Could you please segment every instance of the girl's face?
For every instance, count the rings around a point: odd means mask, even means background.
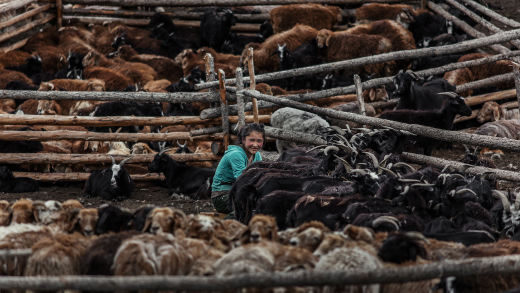
[[[263,137],[262,133],[254,131],[253,130],[250,134],[243,139],[243,144],[246,150],[250,153],[254,155],[255,154],[262,148],[263,142]]]

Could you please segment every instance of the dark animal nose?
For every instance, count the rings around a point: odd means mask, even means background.
[[[290,239],[290,244],[293,246],[297,246],[298,244],[298,242],[296,240],[292,239],[291,241]]]
[[[250,236],[252,240],[258,240],[260,237],[260,235],[258,234],[251,234]]]
[[[84,232],[85,236],[89,236],[93,235],[93,230],[91,229],[85,229]]]

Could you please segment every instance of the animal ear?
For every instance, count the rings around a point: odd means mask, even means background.
[[[328,48],[329,44],[329,41],[331,37],[331,36],[329,33],[326,38],[325,44]]]
[[[370,101],[374,101],[376,93],[374,89],[370,89],[369,94]]]
[[[35,222],[39,222],[39,213],[37,208],[35,207],[33,207],[33,217],[35,221]]]
[[[79,219],[79,217],[78,217],[81,210],[81,209],[78,208],[73,210],[70,213],[69,220],[69,224],[67,228],[67,232],[72,233],[78,228],[77,226]]]
[[[277,226],[275,222],[271,231],[271,240],[275,242],[278,242],[278,234],[277,229],[278,231]]]
[[[185,214],[185,213],[180,210],[176,209],[173,210],[174,216],[174,225],[175,225],[172,230],[172,232],[175,232],[176,229],[184,229],[186,226],[186,222],[187,218]]]
[[[500,119],[500,114],[499,105],[498,107],[494,107],[493,110],[493,118],[494,120],[492,121],[499,121]]]
[[[145,232],[148,231],[151,225],[152,221],[152,217],[147,216],[144,227],[143,228],[141,232]],[[153,210],[148,213],[150,214]]]

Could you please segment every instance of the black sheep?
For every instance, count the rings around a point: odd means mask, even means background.
[[[33,56],[25,60],[25,63],[21,65],[17,66],[6,67],[5,69],[21,72],[22,73],[29,77],[39,73],[43,72],[42,62],[41,58],[37,55],[38,56]]]
[[[128,211],[123,210],[117,206],[105,204],[98,208],[98,221],[96,225],[96,234],[101,235],[110,232],[118,233],[119,232],[131,230],[133,215]]]
[[[231,27],[236,25],[236,18],[233,14],[231,10],[226,10],[223,16],[219,16],[215,10],[205,12],[202,18],[200,26],[201,29],[200,40],[202,46],[207,46],[214,49],[218,52],[220,52],[221,48],[229,34]]]
[[[236,33],[231,31],[227,39],[221,47],[221,52],[228,54],[240,55],[244,49],[247,44],[252,43],[262,43],[266,40],[259,34],[254,36],[240,35],[236,34]]]
[[[162,117],[165,115],[162,111],[162,104],[159,102],[154,103],[152,102],[148,103],[126,102],[108,102],[98,106],[94,112],[94,117],[119,116],[131,116]],[[109,128],[114,133],[119,127],[97,127],[89,128],[89,130],[97,132],[109,132]],[[144,127],[136,126],[126,126],[122,128],[122,132],[136,133]]]
[[[155,155],[154,159],[148,167],[148,171],[151,173],[164,173],[168,187],[170,197],[174,193],[192,194],[196,192],[209,178],[213,178],[215,171],[211,169],[194,167],[194,166],[181,165],[176,162],[167,154],[165,152],[171,149],[165,149]]]
[[[197,48],[200,47],[199,41],[200,29],[191,27],[176,27],[170,17],[164,14],[160,13],[155,13],[152,17],[149,23],[149,28],[153,30],[153,29],[158,27],[162,29],[155,32],[162,36],[166,31],[168,34],[174,33],[176,37],[186,39],[194,42],[197,44]],[[161,39],[163,38],[153,36],[156,38]],[[145,54],[144,52],[139,54]]]
[[[99,196],[106,200],[114,200],[120,201],[129,198],[134,188],[134,182],[124,167],[125,162],[132,158],[127,158],[123,160],[118,164],[116,164],[114,158],[112,157],[112,165],[110,168],[102,170],[97,170],[93,171],[87,180],[84,190],[84,197],[88,198]]]
[[[378,252],[378,256],[385,262],[391,262],[399,264],[403,263],[407,261],[416,261],[418,256],[423,259],[427,259],[426,251],[422,244],[407,234],[400,233],[396,233],[389,236],[385,241]],[[423,239],[427,239],[425,237],[421,235]]]
[[[134,230],[141,232],[144,229],[146,220],[148,215],[153,209],[157,207],[157,206],[148,204],[150,205],[145,205],[140,207],[135,211],[133,215],[134,217],[133,222],[133,226]]]
[[[165,40],[161,43],[161,47],[166,50],[169,58],[174,59],[181,52],[186,49],[191,49],[195,52],[199,47],[198,43],[191,41],[191,40],[178,37],[173,33],[170,33]]]
[[[297,192],[281,190],[276,191],[272,192],[259,200],[254,214],[261,214],[268,215],[272,216],[276,218],[277,226],[280,231],[286,229],[286,221],[287,215],[289,211],[293,207],[297,200],[304,196],[306,193],[297,191]]]
[[[7,193],[16,193],[35,192],[39,190],[39,185],[34,179],[26,177],[19,177],[15,178],[9,168],[5,166],[0,166],[0,192]]]
[[[0,153],[35,153],[43,151],[43,146],[41,142],[37,141],[8,141],[0,140]],[[29,127],[23,127],[15,131],[36,131]]]

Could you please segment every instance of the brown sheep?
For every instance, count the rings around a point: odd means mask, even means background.
[[[295,246],[309,250],[310,252],[314,252],[318,247],[324,239],[325,235],[333,232],[322,223],[317,221],[311,221],[301,225],[296,229],[295,234],[289,241],[292,246]]]
[[[381,36],[369,35],[354,35],[341,32],[333,32],[329,30],[321,30],[316,36],[318,48],[326,49],[326,58],[327,62],[333,62],[346,60],[392,52],[392,46],[390,40]],[[395,68],[395,61],[367,65],[363,66],[364,70],[370,74],[375,74],[378,76],[391,76],[394,68]]]
[[[127,62],[121,59],[122,63],[118,63],[112,60],[107,59],[104,55],[94,51],[87,53],[82,62],[84,67],[90,67],[97,66],[104,67],[115,70],[120,73],[127,76],[132,80],[134,84],[144,85],[149,82],[155,80],[157,74],[154,69],[147,65],[137,62]]]
[[[108,26],[108,29],[112,35],[117,36],[122,35],[120,34],[126,33],[129,37],[134,38],[138,38],[147,37],[150,35],[150,31],[133,27],[126,26],[124,23],[118,22],[114,22]],[[141,46],[136,46],[139,47]]]
[[[167,93],[166,89],[171,83],[169,80],[165,79],[160,79],[162,80],[151,81],[146,84],[143,88],[146,92],[150,92]]]
[[[81,38],[78,28],[74,27],[63,27],[59,29],[60,42],[58,47],[63,51],[67,51],[71,50],[79,54],[85,55],[92,51],[95,51],[95,48]]]
[[[204,59],[202,59],[190,49],[185,52],[182,62],[182,67],[184,76],[188,76],[191,72],[191,71],[197,67],[201,68],[205,68],[205,63]],[[221,69],[224,70],[225,76],[227,78],[235,78],[235,68],[232,67],[225,64],[218,63],[214,63],[214,67],[216,72]]]
[[[210,53],[214,59],[214,63],[216,63],[225,64],[233,67],[236,68],[240,66],[241,56],[237,56],[232,54],[227,54],[217,53],[214,49],[207,47],[203,47],[197,50],[197,55],[202,59],[207,54],[205,53]]]
[[[25,114],[37,115],[38,100],[30,99],[18,106],[17,110],[22,110],[24,114]]]
[[[148,213],[142,232],[149,232],[153,234],[170,233],[178,237],[180,236],[184,236],[184,230],[186,223],[186,215],[181,210],[177,209],[172,209],[166,207],[162,208],[155,208]]]
[[[27,41],[25,45],[21,50],[25,52],[31,53],[39,48],[46,46],[51,46],[53,47],[58,45],[60,40],[57,28],[56,26],[51,26],[36,34],[30,37]]]
[[[287,43],[287,49],[293,52],[301,45],[309,42],[317,37],[318,31],[311,27],[303,25],[297,25],[290,30],[272,36],[268,38],[256,50],[254,48],[253,57],[255,68],[255,73],[259,74],[263,73],[267,73],[279,70],[279,60],[277,55],[275,56],[271,54],[277,50],[279,44]],[[244,63],[247,57],[248,46],[247,45],[242,54],[242,59]]]
[[[153,150],[145,143],[137,143],[132,146],[132,154],[156,154],[157,152]]]
[[[148,65],[156,71],[158,80],[163,79],[167,79],[172,83],[176,83],[184,76],[182,68],[180,64],[182,63],[182,58],[178,63],[173,61],[169,58],[163,56],[142,54],[143,55],[139,55],[130,45],[125,45],[118,48],[117,54],[120,58],[126,61],[133,62],[138,62],[143,63]]]
[[[84,78],[89,79],[99,79],[105,81],[105,87],[106,91],[122,91],[129,85],[133,85],[133,81],[128,77],[114,70],[102,67],[95,66],[93,67],[88,67],[84,69]]]
[[[257,243],[263,240],[278,241],[278,230],[275,218],[270,216],[266,215],[257,214],[252,217],[248,225],[248,229],[242,234],[241,239],[242,244],[251,243]]]
[[[519,112],[518,108],[508,110],[507,108],[503,108],[497,103],[493,101],[488,101],[483,105],[481,109],[477,115],[477,121],[482,124],[487,121],[512,120],[510,119],[520,119]]]
[[[79,201],[70,199],[62,203],[62,209],[67,212],[70,212],[75,209],[84,209],[84,207]]]
[[[42,83],[39,90],[46,90],[48,89],[53,90],[56,88],[61,88],[68,91],[99,91],[97,92],[105,91],[105,82],[101,80],[97,79],[82,80],[68,79],[56,79],[50,81],[44,84],[52,84],[52,86],[48,87]]]
[[[162,56],[168,56],[167,50],[160,45],[164,42],[160,40],[149,37],[150,32],[146,30],[141,30],[136,28],[132,28],[123,26],[118,26],[109,32],[115,36],[119,36],[126,32],[126,37],[131,40],[133,47],[146,48],[158,52]]]
[[[76,29],[78,37],[85,42],[90,45],[94,45],[95,43],[95,38],[94,34],[90,31],[89,31],[85,25],[85,23],[78,19],[69,19],[67,20],[66,21],[66,26],[72,28]]]
[[[396,21],[392,20],[379,20],[381,21],[376,21],[370,24],[359,25],[353,28],[348,29],[343,33],[355,34],[378,35],[387,39],[390,40],[392,47],[392,51],[411,50],[416,49],[415,41],[413,37],[413,34]],[[395,61],[398,69],[406,70],[410,64],[411,60],[406,59],[404,60],[399,60]]]
[[[11,213],[11,217],[10,224],[17,223],[15,224],[27,223],[31,223],[38,222],[39,218],[38,216],[38,212],[36,208],[33,204],[32,200],[22,198],[14,203],[10,208]]]
[[[25,64],[25,61],[30,58],[33,57],[31,54],[21,51],[11,51],[4,53],[0,54],[0,63],[3,67],[4,68],[14,66],[19,66]]]
[[[0,109],[3,113],[1,114],[6,114],[13,112],[16,107],[16,104],[14,99],[0,99]]]
[[[37,55],[41,58],[42,62],[42,66],[43,72],[50,73],[54,73],[63,68],[68,67],[68,62],[66,56],[62,50],[57,47],[53,46],[43,46],[38,48],[31,52],[33,55]]]
[[[89,209],[75,209],[71,211],[71,218],[68,229],[67,229],[69,233],[78,232],[85,236],[90,236],[94,235],[96,226],[98,221],[98,211],[94,207]]]
[[[40,115],[46,114],[47,115],[71,115],[74,109],[77,102],[79,101],[73,100],[40,100],[38,102],[37,113]]]
[[[457,86],[468,83],[474,81],[474,79],[472,71],[468,68],[462,68],[452,71],[446,72],[444,75],[444,79],[451,84]],[[470,96],[473,94],[473,90],[469,90],[460,94],[461,96],[466,97]]]
[[[508,60],[501,60],[493,63],[489,63],[476,66],[468,67],[473,76],[473,81],[477,81],[494,76],[513,72],[512,63]],[[457,62],[461,62],[478,59],[491,56],[493,56],[488,54],[475,53],[462,56]],[[515,86],[514,80],[500,83],[496,84],[500,90],[514,88]]]
[[[329,234],[325,235],[325,236],[319,245],[315,250],[313,254],[319,257],[320,257],[327,254],[335,249],[343,247],[347,242],[348,241],[349,241],[347,236],[341,233],[335,233],[333,234]]]
[[[273,9],[269,12],[269,18],[275,34],[292,29],[297,24],[310,26],[318,30],[325,29],[331,30],[333,26],[342,21],[341,12],[341,8],[334,6],[325,6],[318,4],[306,3],[308,4],[295,4],[280,6]]]
[[[9,209],[10,203],[4,200],[0,200],[0,226],[7,226],[9,223],[10,214]]]
[[[29,85],[34,86],[33,81],[23,73],[16,71],[8,70],[4,69],[0,69],[0,89],[5,89],[7,85],[10,81],[21,81]]]
[[[375,3],[369,3],[371,4],[366,4],[356,9],[355,13],[356,21],[367,20],[375,21],[379,20],[388,19],[395,20],[400,13],[406,9],[410,11],[414,14],[418,14],[410,5],[394,4],[394,5]]]
[[[228,252],[231,248],[227,239],[227,234],[222,220],[208,216],[204,215],[195,215],[197,216],[189,215],[188,220],[185,231],[186,237],[199,239],[207,241],[211,246],[221,251]]]
[[[95,37],[94,40],[94,47],[95,45],[97,51],[102,54],[108,54],[114,51],[115,50],[111,45],[116,35],[112,34],[108,28],[104,26],[100,25],[94,25],[92,29],[92,33],[93,33]]]

